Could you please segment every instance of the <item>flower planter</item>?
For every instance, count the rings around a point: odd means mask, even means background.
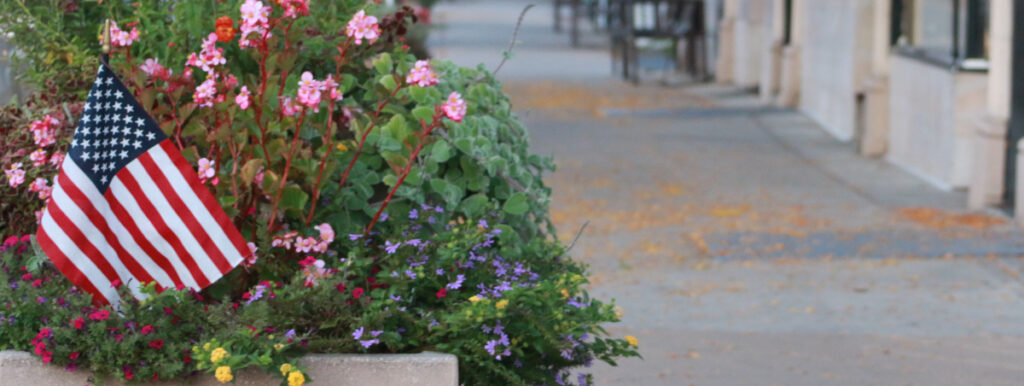
[[[449,354],[427,352],[416,354],[324,354],[310,355],[300,360],[317,385],[437,385],[452,386],[458,384],[457,357]],[[23,385],[80,386],[89,383],[90,374],[86,371],[69,371],[43,363],[40,359],[20,351],[0,351],[0,385]],[[259,370],[247,370],[236,373],[234,385],[281,385],[281,378],[274,377]],[[201,386],[221,385],[212,375],[201,375],[190,380],[190,384]],[[103,384],[119,385],[119,382],[107,382]],[[167,384],[154,382],[145,384]]]

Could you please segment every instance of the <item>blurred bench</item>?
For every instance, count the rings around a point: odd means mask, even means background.
[[[563,8],[567,8],[569,12],[570,34],[570,42],[573,47],[578,47],[580,38],[580,20],[584,19],[590,22],[594,30],[600,30],[602,26],[607,24],[607,20],[601,17],[607,15],[606,11],[609,0],[553,0],[554,18],[554,32],[561,32],[562,28],[562,18],[564,13]]]
[[[635,83],[639,82],[639,51],[637,43],[640,38],[671,40],[671,52],[675,72],[683,69],[695,79],[702,80],[707,77],[706,39],[704,17],[704,2],[700,0],[610,0],[608,12],[613,65],[619,64],[622,77]],[[679,43],[685,44],[685,56],[680,60]]]

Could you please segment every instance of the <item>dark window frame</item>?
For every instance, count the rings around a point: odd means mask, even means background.
[[[952,41],[952,46],[948,54],[937,52],[933,49],[925,49],[909,44],[901,44],[900,40],[903,34],[904,12],[909,7],[906,3],[915,0],[893,0],[891,7],[890,26],[890,43],[893,52],[901,56],[915,59],[949,69],[953,71],[976,72],[987,72],[988,66],[987,59],[984,55],[984,36],[987,23],[987,16],[988,0],[950,0],[953,6]]]

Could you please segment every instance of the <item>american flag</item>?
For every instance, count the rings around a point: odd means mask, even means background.
[[[72,283],[92,295],[98,303],[118,304],[119,299],[115,287],[117,281],[126,284],[136,298],[144,298],[139,289],[142,284],[156,281],[158,288],[183,288],[202,289],[228,272],[251,253],[245,241],[184,157],[107,65],[101,65],[89,95],[82,115],[37,231],[37,240],[43,251]]]

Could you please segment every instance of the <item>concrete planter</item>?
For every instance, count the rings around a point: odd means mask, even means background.
[[[397,385],[450,386],[458,385],[457,359],[454,355],[427,352],[416,354],[320,354],[306,356],[302,361],[316,385]],[[21,385],[78,386],[89,384],[90,373],[83,371],[69,372],[58,367],[45,364],[39,359],[26,352],[14,351],[0,351],[0,385]],[[282,380],[258,370],[235,373],[235,385],[280,385]],[[222,385],[211,375],[203,375],[190,380],[189,384],[203,386]],[[144,385],[165,385],[169,383],[144,383]],[[120,382],[106,382],[103,384],[120,385]]]

